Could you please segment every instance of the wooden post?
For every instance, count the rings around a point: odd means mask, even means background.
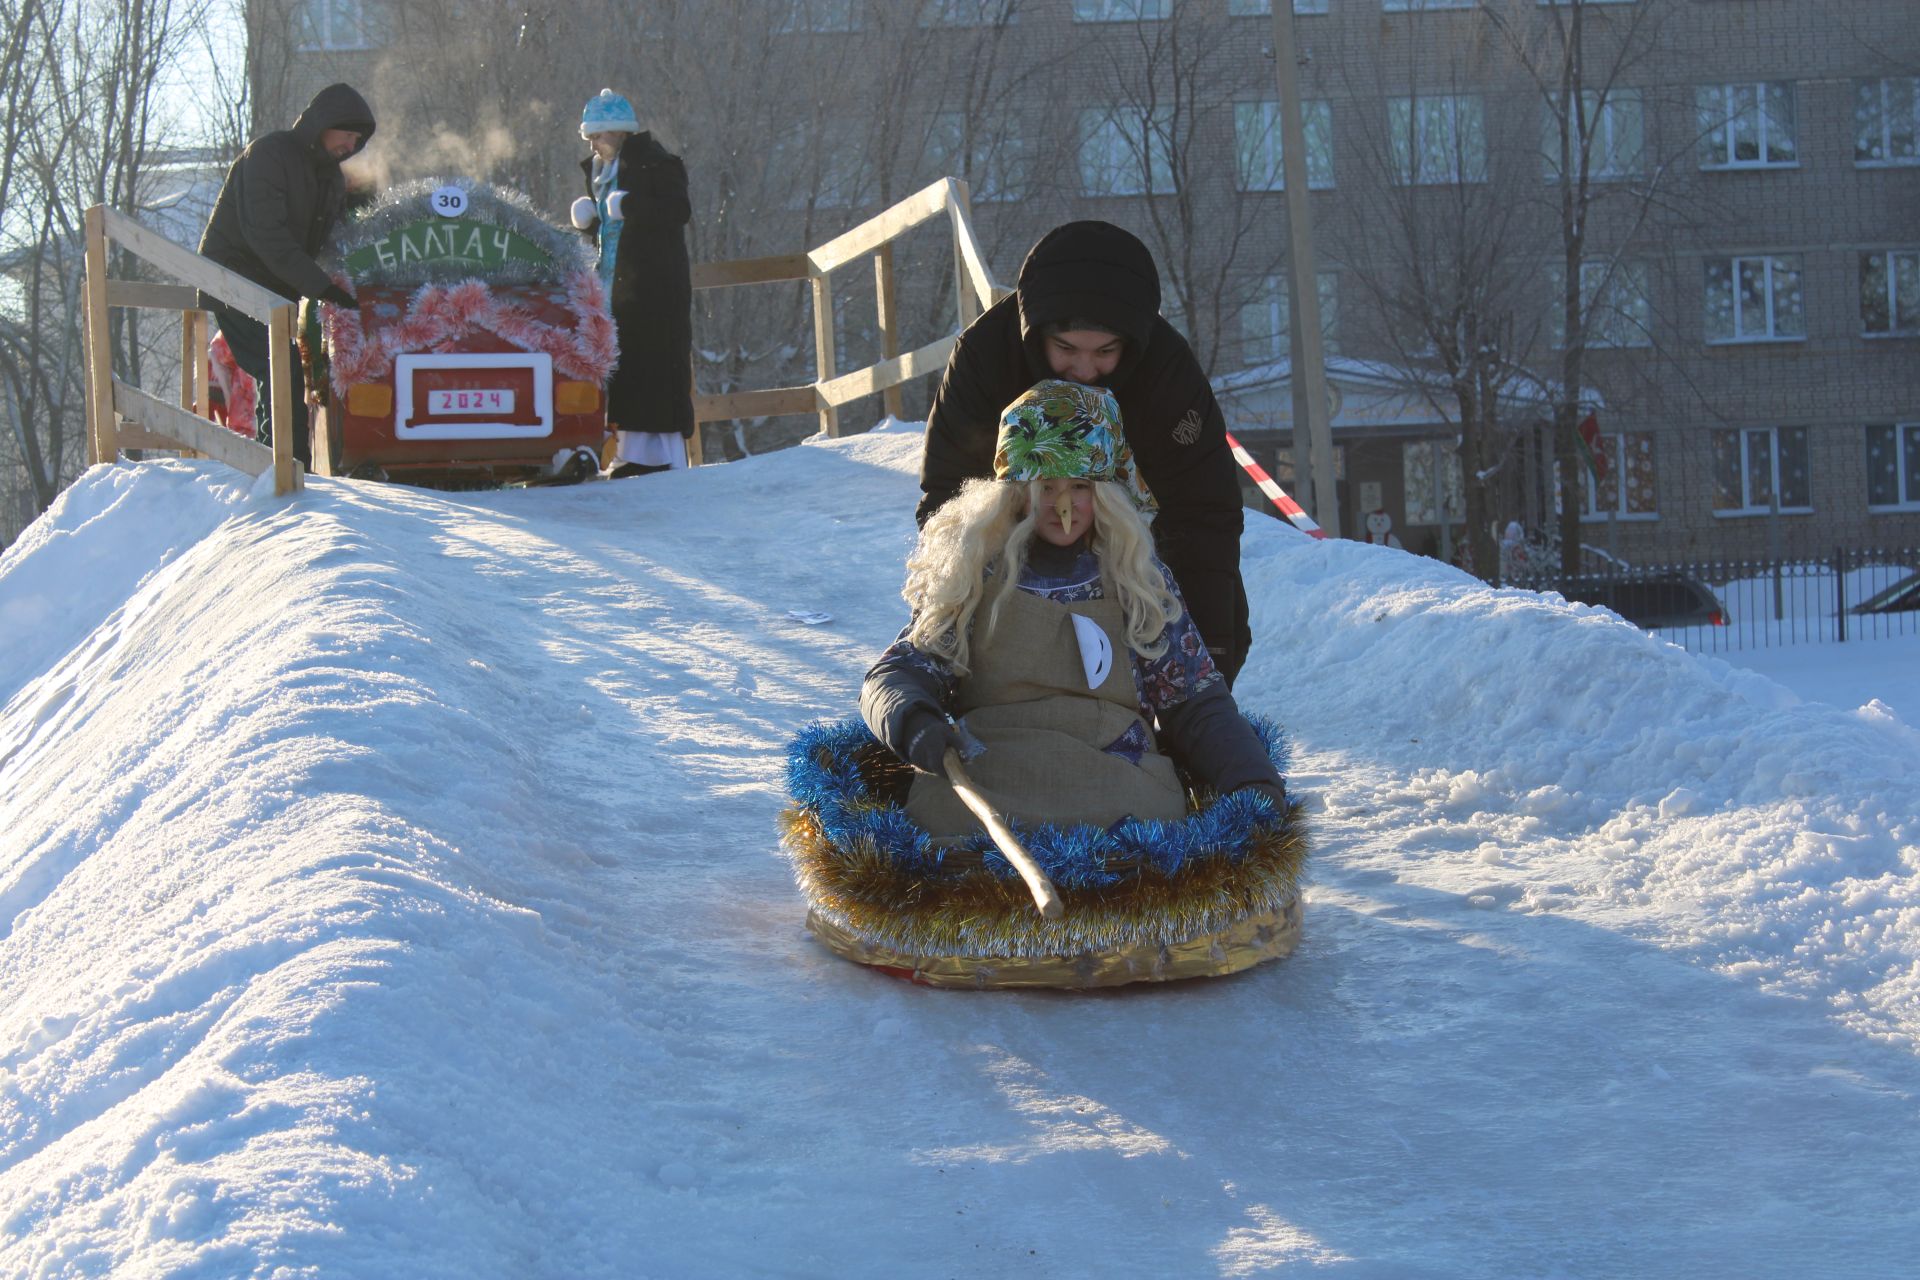
[[[89,463],[111,463],[117,459],[118,447],[113,392],[112,356],[107,297],[108,261],[104,206],[96,205],[86,211],[85,287],[86,344],[88,369]]]
[[[882,361],[891,359],[900,355],[892,242],[888,241],[874,256],[877,318],[880,336]],[[904,415],[902,392],[898,382],[886,387],[883,396],[884,411],[892,418],[899,419]]]
[[[686,440],[688,467],[696,467],[703,464],[703,422],[696,407],[693,433]],[[690,371],[689,390],[690,397],[698,405],[697,381]]]
[[[817,358],[816,387],[834,378],[837,374],[834,332],[833,302],[830,276],[824,273],[812,276],[813,315]],[[830,438],[840,435],[838,408],[821,398],[817,401],[820,430]]]
[[[970,284],[970,277],[957,233],[954,242],[956,313],[958,327],[963,330],[981,313],[982,305]],[[951,185],[950,197],[964,221],[971,221],[970,189],[966,183],[955,180]]]
[[[200,344],[196,339],[202,313],[195,309],[181,311],[181,348],[180,407],[191,413],[202,413],[201,402],[205,397],[207,384],[206,376],[201,369],[197,351]],[[192,449],[182,449],[183,456],[199,456]]]
[[[294,306],[290,303],[272,308],[269,324],[271,416],[274,486],[276,497],[294,492],[296,486],[293,447],[294,417],[290,360]]]
[[[1281,114],[1284,184],[1289,227],[1291,381],[1295,389],[1294,456],[1300,457],[1303,436],[1311,452],[1312,482],[1308,505],[1317,523],[1332,537],[1341,536],[1323,345],[1311,222],[1306,142],[1298,86],[1291,0],[1273,0],[1274,55]]]

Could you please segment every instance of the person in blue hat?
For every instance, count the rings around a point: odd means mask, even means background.
[[[605,88],[584,105],[579,133],[592,152],[581,164],[588,193],[573,203],[572,224],[593,240],[599,252],[599,269],[617,331],[620,355],[606,387],[609,425],[616,430],[617,454],[608,476],[622,478],[687,466],[686,439],[693,434],[690,264],[684,235],[691,213],[685,165],[640,126],[630,100]]]

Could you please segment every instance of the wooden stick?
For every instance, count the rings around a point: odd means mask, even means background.
[[[997,846],[1025,881],[1042,916],[1048,919],[1057,919],[1064,913],[1063,905],[1055,887],[1003,820],[976,790],[956,751],[949,747],[944,756],[943,763],[948,779],[961,801],[982,823]]]

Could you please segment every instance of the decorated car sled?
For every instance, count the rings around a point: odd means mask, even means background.
[[[781,815],[782,842],[808,906],[807,928],[836,955],[924,985],[970,988],[1085,988],[1231,974],[1293,951],[1301,931],[1300,885],[1308,844],[1298,801],[1279,808],[1266,795],[1245,791],[1223,796],[1196,788],[1187,775],[1188,814],[1179,822],[1126,821],[1113,827],[1013,827],[1013,845],[990,836],[995,821],[978,808],[987,828],[958,844],[937,843],[908,817],[904,805],[913,772],[856,720],[807,727],[789,747],[786,777],[791,804]],[[1286,753],[1277,727],[1249,716],[1279,767]],[[948,773],[965,799],[965,788],[950,756]],[[1030,859],[1039,883],[1016,864]],[[1056,892],[1057,907],[1049,903],[1042,884]]]
[[[397,187],[339,230],[322,264],[357,297],[358,307],[308,303],[301,330],[309,384],[322,401],[312,420],[314,469],[323,474],[460,485],[584,478],[597,472],[607,430],[604,385],[617,357],[615,332],[589,250],[576,234],[546,222],[516,193],[471,180],[423,180]]]

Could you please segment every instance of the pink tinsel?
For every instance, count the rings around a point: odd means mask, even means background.
[[[515,301],[498,299],[484,282],[470,279],[451,286],[424,285],[413,294],[406,314],[398,323],[381,328],[369,338],[358,309],[321,304],[331,356],[331,384],[336,396],[344,396],[349,386],[378,381],[390,375],[396,354],[456,350],[462,338],[473,329],[486,330],[521,349],[549,354],[557,371],[567,376],[603,384],[618,358],[614,326],[606,312],[602,287],[594,272],[577,272],[567,285],[566,306],[576,321],[571,331],[546,322]]]
[[[257,402],[257,386],[254,378],[238,366],[223,332],[217,332],[209,343],[209,368],[212,380],[222,396],[224,406],[210,406],[210,415],[213,420],[250,439],[255,437],[255,414]]]

